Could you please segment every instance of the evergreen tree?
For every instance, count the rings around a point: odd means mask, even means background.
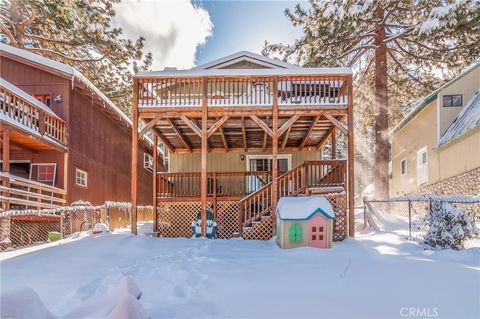
[[[131,106],[132,78],[133,70],[149,68],[152,58],[150,53],[146,54],[142,52],[145,40],[142,36],[134,42],[128,39],[122,38],[122,29],[112,27],[112,18],[116,15],[113,6],[121,0],[77,0],[73,1],[53,0],[4,0],[0,5],[0,19],[1,41],[26,50],[70,65],[78,69],[127,114],[131,115]],[[142,65],[137,68],[137,60]]]
[[[285,59],[294,58],[299,63],[309,66],[352,66],[355,71],[355,89],[356,118],[364,127],[364,133],[370,133],[374,140],[374,180],[377,197],[388,197],[388,167],[390,147],[388,138],[389,122],[397,122],[405,112],[389,106],[398,106],[415,97],[422,95],[438,86],[440,82],[453,76],[479,56],[480,48],[480,1],[410,0],[347,0],[315,1],[311,0],[309,9],[304,9],[299,3],[293,12],[288,9],[284,12],[293,25],[302,28],[303,35],[292,45],[266,43],[264,54],[281,53]]]

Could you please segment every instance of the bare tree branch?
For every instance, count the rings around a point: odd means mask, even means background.
[[[0,28],[6,35],[8,37],[10,41],[13,46],[18,46],[18,42],[15,38],[14,36],[8,28],[3,22],[0,22]]]

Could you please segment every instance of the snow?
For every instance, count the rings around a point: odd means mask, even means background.
[[[285,220],[304,220],[310,218],[315,212],[319,211],[324,214],[328,218],[332,219],[335,215],[334,211],[330,203],[326,197],[322,196],[309,196],[307,197],[282,197],[278,203],[277,210],[277,215],[280,219]]]
[[[143,317],[145,313],[152,318],[289,318],[315,317],[336,318],[370,318],[401,317],[400,312],[406,307],[437,308],[439,318],[478,318],[480,314],[478,305],[480,268],[479,256],[469,251],[427,251],[417,243],[405,241],[403,236],[393,232],[377,233],[370,231],[357,232],[357,238],[335,243],[331,249],[323,250],[309,247],[287,250],[278,249],[274,241],[216,240],[196,239],[173,239],[131,235],[125,232],[92,236],[11,258],[1,263],[1,293],[29,286],[38,296],[47,311],[57,316],[67,316],[77,309],[90,309],[99,315],[89,317],[121,317],[130,306],[138,311],[132,317]],[[115,293],[110,293],[110,287],[122,287],[127,279],[143,293],[136,303],[129,289],[121,288]],[[10,303],[18,303],[24,294],[16,294],[17,298],[10,298]],[[151,224],[143,224],[139,232],[144,228],[150,230]]]
[[[299,66],[292,64],[287,63],[277,59],[272,59],[268,57],[251,52],[247,51],[241,51],[212,61],[198,66],[193,69],[200,70],[214,68],[224,67],[227,65],[235,63],[244,60],[255,62],[262,62],[274,66],[291,69],[292,68],[299,68]]]

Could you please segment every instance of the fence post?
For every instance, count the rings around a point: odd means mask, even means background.
[[[408,207],[409,221],[409,236],[411,240],[412,237],[412,222],[411,217],[412,219],[411,214],[411,202],[409,199],[408,203]]]
[[[61,212],[60,217],[61,217],[60,222],[60,227],[61,239],[64,239],[64,212]]]

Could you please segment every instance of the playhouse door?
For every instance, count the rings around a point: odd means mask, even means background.
[[[310,246],[321,248],[327,248],[327,226],[326,219],[321,216],[317,215],[310,219],[309,225],[310,233]]]

